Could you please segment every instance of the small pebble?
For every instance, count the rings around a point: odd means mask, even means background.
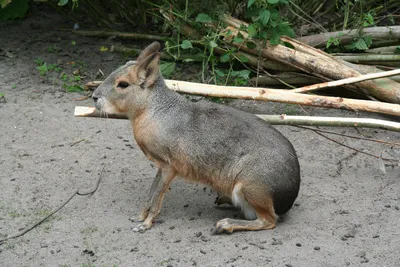
[[[197,237],[198,237],[202,236],[202,232],[198,232],[194,235]]]
[[[248,246],[244,246],[243,248],[242,246],[242,250],[244,250],[248,249]]]
[[[400,207],[396,205],[395,208],[396,210],[400,210]]]
[[[173,242],[175,243],[180,243],[181,241],[181,239],[178,239]]]
[[[315,246],[314,249],[314,250],[318,250],[316,251],[320,250],[320,247],[319,246]]]
[[[191,217],[190,216],[189,221],[195,220],[195,217]]]
[[[298,247],[301,247],[302,246],[301,243],[296,243],[297,248]]]
[[[373,236],[373,238],[379,238],[380,236],[376,234],[376,235]]]
[[[170,226],[169,229],[171,230],[175,229],[175,226]]]
[[[210,238],[203,235],[202,237],[201,235],[201,239],[203,242],[207,242],[210,241]]]
[[[281,245],[284,243],[280,240],[275,240],[270,244],[273,245]]]
[[[183,207],[187,208],[189,205],[190,204],[185,204]]]
[[[290,264],[285,264],[285,267],[292,267],[292,265]]]
[[[140,250],[136,247],[133,248],[129,251],[132,252],[136,252]]]
[[[205,254],[207,253],[203,250],[200,250],[200,253]]]
[[[392,205],[388,204],[384,206],[387,208],[390,208],[391,206]]]
[[[300,206],[300,203],[296,203],[294,204],[296,207]]]

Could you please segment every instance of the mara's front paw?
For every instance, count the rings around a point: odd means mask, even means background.
[[[134,216],[128,219],[132,222],[142,222],[146,219],[144,218],[140,215],[138,216]]]
[[[151,224],[150,224],[143,223],[139,224],[135,227],[132,228],[132,231],[136,232],[143,233],[147,230],[151,228]]]

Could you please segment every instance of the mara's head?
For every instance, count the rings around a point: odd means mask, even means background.
[[[159,54],[160,45],[158,42],[154,42],[144,49],[135,61],[130,61],[110,74],[98,88],[94,91],[92,96],[97,109],[103,112],[111,114],[126,114],[134,104],[138,109],[144,100],[145,101],[148,96],[149,92],[152,88],[157,80],[160,76],[159,70],[159,66],[160,52]]]

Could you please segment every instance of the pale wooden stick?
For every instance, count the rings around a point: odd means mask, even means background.
[[[290,116],[283,114],[281,115],[256,115],[267,122],[274,125],[296,125],[319,126],[342,127],[355,127],[376,128],[394,131],[400,131],[400,123],[382,120],[365,118],[351,118],[329,117],[322,117],[300,116]],[[77,117],[96,117],[123,119],[128,119],[126,115],[120,114],[109,114],[105,115],[100,113],[95,107],[88,107],[76,106],[74,114]]]
[[[309,95],[296,93],[286,90],[248,87],[235,87],[221,86],[173,80],[164,80],[168,88],[177,92],[191,94],[195,94],[207,96],[246,99],[268,101],[319,107],[343,109],[365,111],[400,116],[400,105],[388,103],[364,100],[359,100],[336,97],[330,97],[314,95]]]
[[[172,80],[165,80],[167,87],[177,92],[202,95],[216,97],[235,98],[268,101],[321,107],[365,111],[400,116],[400,105],[374,101],[349,99],[338,97],[331,97],[293,93],[287,90],[270,89],[262,88],[236,87],[232,87],[195,83]]]
[[[387,72],[374,73],[363,75],[357,77],[353,77],[339,80],[315,84],[291,90],[291,92],[299,93],[303,93],[317,90],[322,88],[326,88],[339,86],[351,84],[363,81],[371,80],[376,79],[398,75],[400,75],[400,69],[395,69],[397,70],[385,71]]]

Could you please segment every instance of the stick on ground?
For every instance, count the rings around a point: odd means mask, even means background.
[[[98,180],[94,189],[88,192],[82,193],[80,193],[78,189],[72,194],[70,196],[67,200],[62,203],[59,207],[54,210],[49,214],[33,225],[27,228],[23,231],[19,233],[8,236],[4,239],[0,239],[0,245],[6,241],[12,239],[20,237],[24,235],[32,230],[41,224],[49,218],[60,210],[73,199],[76,195],[81,196],[90,195],[96,192],[98,188],[101,181],[103,171],[105,167],[104,165],[100,173]]]
[[[329,117],[296,116],[291,116],[283,114],[281,115],[255,115],[271,124],[276,125],[296,125],[319,126],[344,127],[355,127],[376,128],[394,131],[400,131],[400,123],[389,121],[375,119],[365,118],[351,118]],[[76,106],[75,109],[74,116],[79,117],[90,117],[105,118],[128,119],[125,115],[121,114],[102,114],[94,107],[88,107]]]

